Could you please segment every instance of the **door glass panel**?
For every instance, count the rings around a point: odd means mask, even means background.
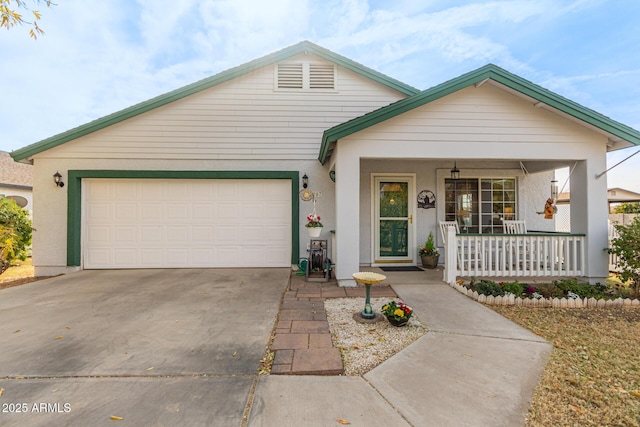
[[[380,209],[379,214],[380,218],[404,218],[408,217],[408,182],[380,182]]]
[[[408,222],[400,220],[380,220],[380,256],[407,256],[408,254],[407,242],[408,230]]]

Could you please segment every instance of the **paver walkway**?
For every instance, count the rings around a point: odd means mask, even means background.
[[[334,348],[324,306],[324,299],[331,298],[365,297],[365,290],[364,286],[354,287],[338,287],[335,280],[327,282],[306,282],[304,276],[297,276],[293,273],[290,284],[284,295],[275,332],[275,336],[270,349],[275,353],[271,374],[323,375],[339,375],[343,373],[343,367],[339,349]],[[373,286],[371,292],[371,297],[397,297],[389,285]]]

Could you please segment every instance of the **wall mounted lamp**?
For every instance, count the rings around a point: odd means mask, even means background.
[[[53,176],[54,182],[56,186],[60,188],[64,187],[64,183],[62,180],[62,175],[57,171]]]
[[[460,170],[457,168],[457,164],[454,160],[454,168],[450,170],[451,174],[451,179],[455,180],[459,179],[460,175]]]

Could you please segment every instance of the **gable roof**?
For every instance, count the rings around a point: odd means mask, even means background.
[[[27,189],[32,189],[33,177],[33,167],[30,165],[17,163],[11,159],[10,154],[0,150],[0,187],[5,187]]]
[[[323,165],[330,155],[333,143],[352,134],[458,91],[472,85],[480,85],[489,80],[500,84],[543,105],[550,107],[603,131],[608,134],[610,139],[617,142],[622,140],[634,145],[640,145],[640,132],[570,100],[492,64],[482,67],[419,93],[329,129],[324,132],[318,159]]]
[[[301,53],[309,52],[392,89],[409,96],[419,93],[420,90],[390,77],[308,41],[304,41],[230,69],[175,90],[108,115],[67,131],[14,151],[11,155],[15,161],[20,161],[57,146],[141,114],[207,89],[267,66],[287,59]]]

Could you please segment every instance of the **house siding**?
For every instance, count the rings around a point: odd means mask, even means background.
[[[477,88],[472,86],[371,127],[345,138],[340,141],[405,141],[472,144],[481,143],[505,143],[503,158],[514,158],[514,155],[528,145],[535,144],[535,149],[539,151],[543,144],[578,143],[584,148],[584,143],[601,144],[606,141],[606,137],[577,124],[570,122],[556,114],[541,108],[536,108],[533,104],[489,84]],[[542,158],[554,157],[551,150],[551,155],[542,153]],[[566,159],[566,155],[558,157]]]
[[[338,124],[404,98],[402,94],[341,67],[337,67],[336,90],[293,90],[277,89],[275,85],[275,65],[271,65],[158,108],[39,154],[33,157],[62,158],[163,159],[290,159],[316,160],[323,131]],[[299,55],[286,62],[309,61],[332,64],[312,55]]]

